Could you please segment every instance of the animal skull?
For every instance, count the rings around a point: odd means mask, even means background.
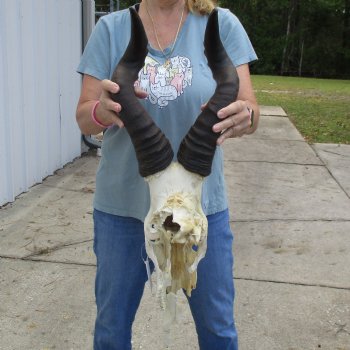
[[[146,243],[146,250],[148,255],[154,263],[157,273],[158,290],[176,294],[179,289],[184,289],[189,297],[197,282],[196,270],[198,263],[204,256],[206,251],[207,231],[208,226],[206,217],[202,211],[201,200],[203,177],[197,174],[188,171],[177,162],[169,165],[165,170],[145,178],[149,185],[151,201],[150,209],[144,223]]]
[[[237,73],[220,40],[217,10],[213,10],[209,17],[204,40],[205,54],[217,85],[215,92],[180,145],[177,155],[178,162],[172,162],[174,154],[169,142],[136,98],[134,92],[134,83],[147,55],[148,40],[141,21],[136,11],[130,7],[131,21],[131,38],[127,49],[114,71],[112,79],[120,85],[120,91],[116,94],[111,94],[111,98],[123,106],[120,116],[130,136],[134,146],[139,165],[139,171],[149,185],[150,193],[150,208],[144,224],[147,254],[154,263],[157,274],[158,292],[164,307],[170,301],[179,289],[184,289],[189,296],[196,286],[197,276],[196,270],[199,262],[205,255],[207,246],[207,237],[208,223],[201,206],[202,185],[204,177],[210,175],[212,162],[216,148],[216,142],[219,135],[212,131],[212,126],[219,121],[217,114],[218,110],[236,100],[239,85]],[[170,302],[170,308],[175,304]]]

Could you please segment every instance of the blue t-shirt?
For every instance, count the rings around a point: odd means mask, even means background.
[[[169,140],[176,156],[181,141],[192,125],[199,114],[201,105],[210,99],[214,92],[216,85],[204,54],[203,40],[208,17],[189,13],[181,29],[170,59],[166,59],[161,51],[149,46],[149,52],[136,84],[149,93],[147,99],[140,101]],[[138,166],[134,149],[126,129],[114,126],[105,132],[102,148],[102,155],[97,173],[94,206],[97,210],[112,214],[137,218],[143,221],[149,209],[149,193],[148,186],[138,172]],[[122,10],[103,17],[98,22],[88,42],[78,68],[78,72],[90,75],[98,79],[110,79],[116,66],[127,47],[130,37],[130,15],[128,10]],[[219,8],[219,22],[221,39],[233,63],[237,66],[258,59],[244,29],[238,19],[229,10]],[[221,147],[217,147],[210,175],[205,179],[202,194],[202,206],[206,216],[227,209],[227,199],[223,171],[223,156]],[[169,54],[171,47],[164,50],[165,55]]]

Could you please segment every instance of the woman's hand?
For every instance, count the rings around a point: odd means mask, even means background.
[[[81,93],[77,107],[76,118],[80,129],[84,135],[93,135],[98,134],[106,128],[100,125],[101,124],[107,126],[115,124],[123,128],[123,123],[118,114],[119,114],[123,107],[111,100],[110,93],[118,93],[120,89],[119,85],[109,80],[100,80],[92,76],[84,74]],[[144,98],[147,97],[147,93],[138,88],[135,88],[135,95],[140,98]],[[98,125],[92,118],[91,115],[93,108],[96,108],[94,114],[96,119],[100,124]],[[97,106],[95,101],[99,102]]]
[[[247,101],[238,100],[225,107],[218,111],[217,116],[223,121],[216,123],[213,127],[213,131],[221,134],[217,141],[217,144],[220,145],[228,138],[240,137],[245,134],[249,134],[253,132],[251,116],[251,108]]]
[[[118,93],[120,89],[119,85],[109,80],[106,79],[101,81],[102,91],[99,100],[100,102],[96,109],[96,117],[101,123],[105,125],[109,125],[114,124],[122,128],[124,125],[121,119],[119,118],[118,113],[122,110],[122,106],[120,104],[113,101],[110,96],[110,93]],[[147,93],[139,88],[135,88],[135,95],[140,98],[144,98],[147,97]]]
[[[252,134],[257,128],[259,121],[259,107],[255,96],[250,77],[249,66],[247,63],[236,67],[239,78],[239,90],[237,100],[218,111],[218,118],[222,120],[213,126],[213,131],[221,134],[217,140],[217,144],[220,145],[228,138],[235,137],[240,137],[246,134]],[[254,112],[253,124],[251,118],[251,112]]]

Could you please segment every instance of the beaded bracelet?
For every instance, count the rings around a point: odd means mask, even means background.
[[[95,124],[103,128],[109,128],[113,126],[114,125],[113,123],[109,125],[105,125],[98,120],[96,116],[96,110],[98,106],[100,103],[99,99],[98,101],[96,101],[92,109],[91,116],[92,119]]]

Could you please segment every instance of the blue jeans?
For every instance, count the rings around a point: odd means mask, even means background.
[[[143,223],[135,218],[117,216],[94,210],[94,249],[97,259],[97,269],[95,287],[97,310],[94,339],[94,350],[131,350],[131,334],[132,324],[142,296],[147,276],[146,269],[141,254],[142,249],[145,257]],[[232,250],[233,236],[229,224],[228,210],[208,216],[208,248],[205,256],[198,265],[198,280],[196,289],[192,291],[192,295],[188,300],[195,323],[198,336],[199,345],[201,350],[238,350],[237,335],[234,323],[233,314],[234,289],[232,272],[233,264],[233,257]]]

